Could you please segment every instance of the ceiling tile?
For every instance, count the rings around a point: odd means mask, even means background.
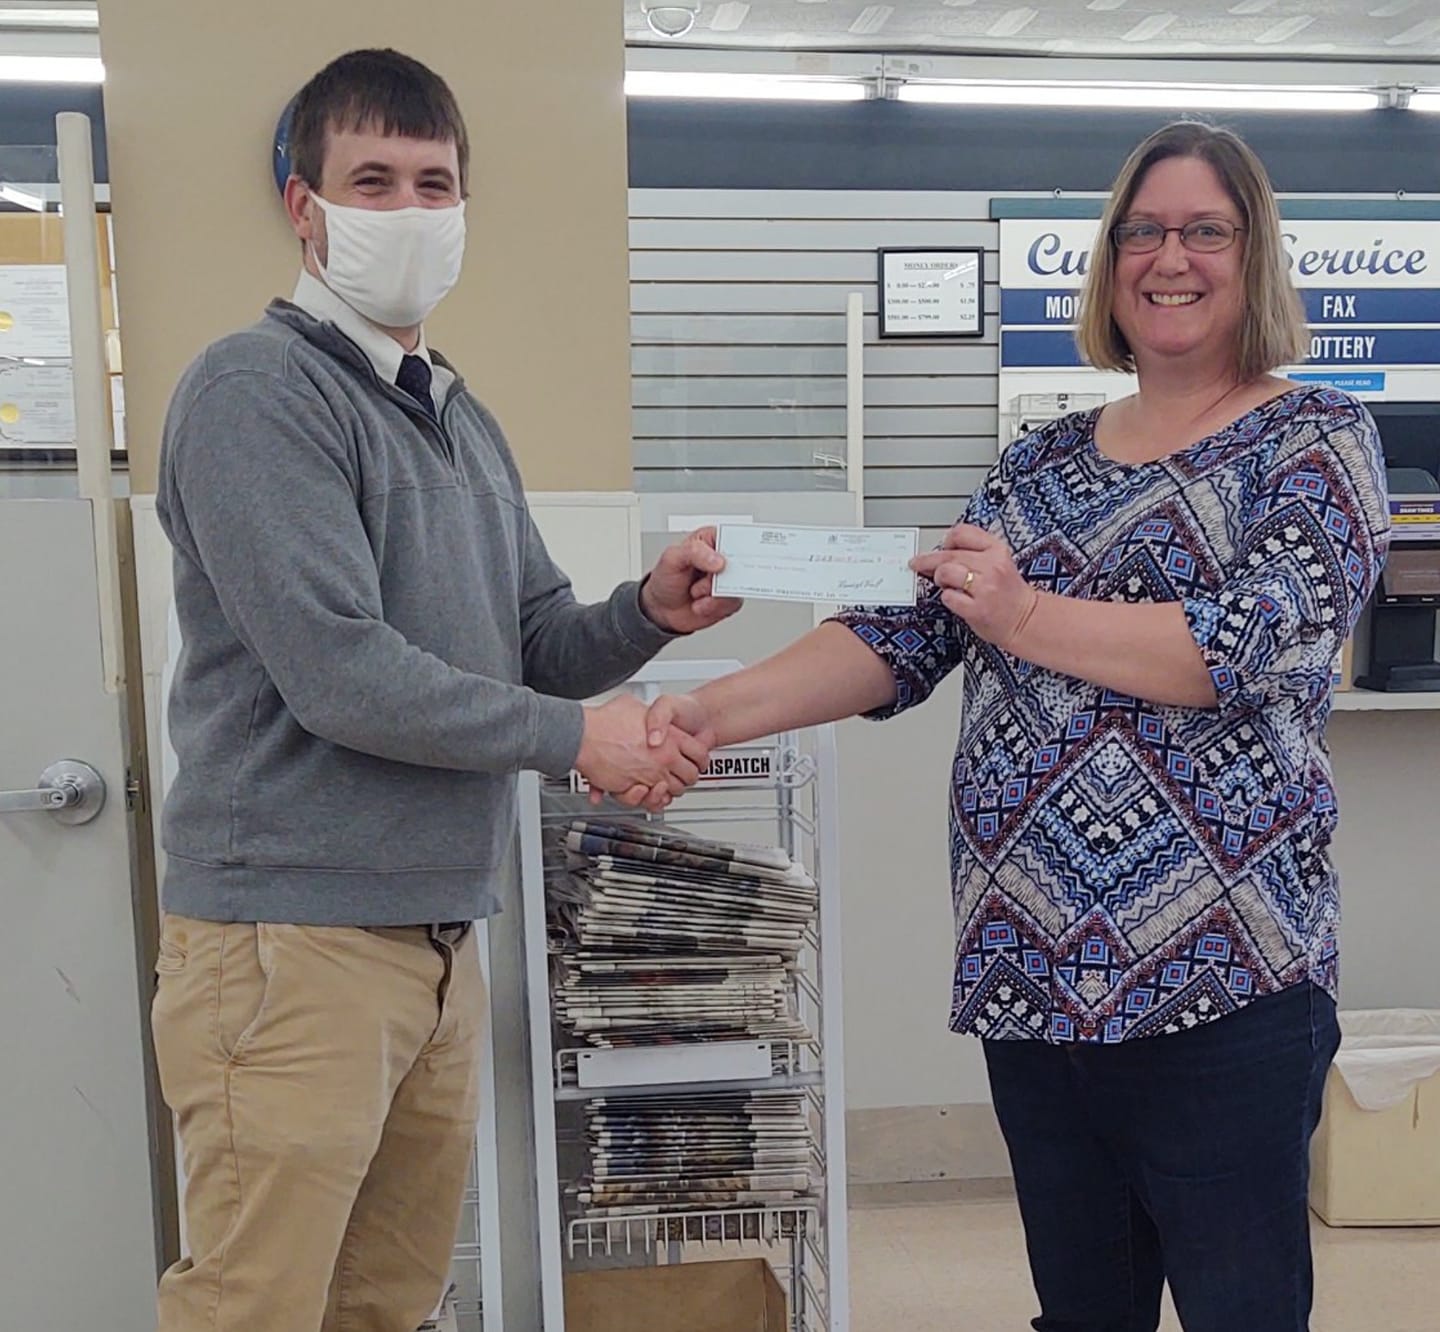
[[[1266,54],[1278,60],[1325,54],[1338,58],[1433,59],[1440,55],[1440,25],[1436,0],[1187,0],[1183,7],[1174,0],[995,0],[895,0],[873,4],[851,0],[704,0],[699,22],[682,44],[744,49],[899,50],[1048,52],[1063,51],[1093,55],[1136,55],[1139,47],[1147,57],[1200,52],[1208,57]],[[627,39],[650,46],[666,44],[647,27],[639,0],[624,0]]]

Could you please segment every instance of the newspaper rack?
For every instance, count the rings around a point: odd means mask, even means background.
[[[703,782],[652,820],[668,828],[719,840],[779,846],[808,869],[818,886],[819,914],[807,931],[792,982],[792,1001],[808,1032],[807,1040],[749,1040],[600,1049],[585,1044],[556,1025],[552,1011],[547,950],[545,864],[547,840],[557,825],[593,812],[582,783],[525,775],[520,790],[520,841],[536,1175],[539,1202],[541,1303],[545,1332],[564,1332],[564,1275],[594,1266],[639,1265],[764,1254],[787,1290],[791,1332],[846,1332],[849,1326],[836,764],[833,728],[817,727],[720,752]],[[579,1215],[565,1195],[579,1169],[581,1111],[595,1095],[644,1098],[719,1091],[801,1090],[810,1130],[812,1187],[805,1196],[781,1204],[724,1206],[703,1210],[658,1207],[596,1218]],[[669,689],[692,687],[735,667],[729,662],[659,662],[642,671],[629,686],[644,699]],[[611,807],[609,813],[645,820],[644,814]]]

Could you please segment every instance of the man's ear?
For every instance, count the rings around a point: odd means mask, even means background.
[[[293,173],[287,180],[284,192],[284,203],[292,228],[302,243],[312,240],[315,236],[318,225],[316,215],[319,211],[313,201],[313,191],[308,183]]]

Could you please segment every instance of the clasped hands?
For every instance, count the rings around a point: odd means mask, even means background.
[[[586,709],[586,734],[575,766],[591,785],[591,801],[597,805],[607,792],[622,804],[658,812],[697,781],[717,740],[702,705],[692,696],[667,696],[648,706],[631,695],[621,695],[600,706]]]

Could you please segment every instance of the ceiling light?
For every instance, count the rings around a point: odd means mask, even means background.
[[[625,76],[625,93],[630,96],[772,100],[851,101],[864,100],[868,94],[864,84],[852,81],[804,79],[781,76],[631,70]]]
[[[1412,93],[1408,100],[1408,109],[1425,112],[1435,112],[1440,111],[1440,92],[1434,91]]]
[[[46,200],[40,195],[31,193],[9,184],[0,184],[0,198],[17,206],[39,212],[44,212],[46,207]]]
[[[99,26],[98,9],[94,6],[34,7],[10,7],[0,4],[0,29],[15,28],[74,29],[97,31]]]
[[[100,84],[104,82],[104,68],[100,58],[73,56],[0,55],[0,83],[39,83]]]
[[[1382,104],[1379,93],[1348,89],[1251,87],[1244,86],[1132,84],[1127,85],[1000,82],[902,83],[897,92],[897,100],[949,104],[1036,107],[1069,106],[1166,109],[1303,110],[1372,110]]]
[[[667,4],[656,0],[642,0],[641,8],[650,29],[658,35],[672,39],[683,36],[688,33],[695,23],[700,7],[699,0],[673,0]]]

